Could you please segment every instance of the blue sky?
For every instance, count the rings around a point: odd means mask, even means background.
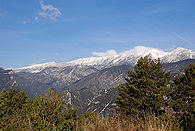
[[[195,0],[0,0],[0,67],[6,68],[26,66],[31,64],[48,62],[52,61],[59,62],[67,62],[79,58],[92,56],[98,52],[105,52],[112,49],[114,53],[128,50],[136,46],[146,46],[158,48],[167,51],[171,50],[177,47],[182,47],[195,50]]]

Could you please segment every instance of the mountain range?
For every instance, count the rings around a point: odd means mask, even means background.
[[[103,114],[104,115],[113,115],[114,111],[114,107],[117,106],[114,104],[117,94],[118,96],[118,91],[117,87],[125,82],[125,78],[127,78],[127,70],[133,70],[133,67],[130,65],[121,65],[119,66],[115,66],[108,68],[102,70],[91,74],[76,82],[72,84],[68,87],[69,92],[71,92],[72,96],[71,94],[72,103],[77,106],[82,105],[82,108],[83,107],[81,111],[82,113],[86,111],[96,111]],[[167,70],[165,71],[170,71],[173,77],[178,74],[184,72],[185,67],[189,65],[190,64],[195,63],[195,59],[186,59],[188,60],[184,60],[172,63],[164,63],[163,65],[163,69]]]
[[[155,59],[160,58],[163,63],[167,63],[176,62],[181,60],[190,59],[195,59],[195,51],[179,47],[172,51],[168,52],[163,51],[159,49],[155,48],[141,46],[137,46],[130,50],[122,52],[116,55],[107,56],[99,57],[94,57],[82,58],[72,61],[64,63],[58,63],[52,62],[41,64],[35,64],[30,66],[18,68],[14,68],[11,70],[14,70],[16,72],[24,72],[37,73],[47,68],[52,67],[56,67],[60,68],[76,66],[86,66],[93,67],[99,70],[113,66],[122,65],[134,65],[140,57],[149,56]]]
[[[0,82],[1,80],[0,89],[6,87],[7,89],[11,87],[19,88],[26,91],[31,97],[38,95],[44,95],[51,86],[53,90],[57,90],[63,92],[68,92],[68,95],[70,102],[78,106],[82,106],[80,112],[91,111],[96,111],[102,114],[107,115],[113,115],[115,105],[114,103],[117,93],[118,95],[117,88],[120,84],[124,83],[125,77],[127,77],[127,70],[132,70],[137,61],[141,57],[148,56],[154,59],[160,58],[160,59],[163,64],[163,68],[168,71],[171,71],[173,75],[177,74],[183,71],[185,67],[191,63],[195,63],[195,51],[186,49],[180,47],[172,51],[168,52],[163,51],[159,49],[148,47],[139,46],[130,50],[120,53],[116,55],[100,57],[95,57],[83,58],[68,62],[64,63],[58,63],[52,62],[32,65],[30,66],[5,70],[1,69],[0,72]]]
[[[160,58],[162,63],[169,63],[187,59],[195,59],[195,51],[190,50],[186,49],[180,47],[174,50],[169,52],[165,52],[159,49],[148,47],[138,46],[130,50],[126,51],[125,51],[116,55],[101,57],[95,57],[83,58],[68,62],[64,63],[58,63],[52,62],[40,64],[37,64],[25,67],[18,68],[14,68],[12,69],[18,76],[30,79],[33,81],[37,81],[44,84],[52,87],[56,89],[61,89],[68,86],[77,81],[93,73],[110,67],[124,65],[135,65],[137,61],[140,57],[149,56],[155,59]]]

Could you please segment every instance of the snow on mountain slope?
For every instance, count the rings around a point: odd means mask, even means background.
[[[76,66],[91,66],[98,69],[101,69],[109,67],[118,65],[127,64],[134,65],[140,57],[149,56],[155,59],[160,58],[164,63],[171,62],[176,62],[181,60],[190,59],[195,59],[195,51],[187,49],[182,48],[180,47],[170,52],[165,52],[159,49],[155,48],[141,46],[137,46],[130,50],[123,52],[120,53],[116,55],[110,56],[98,57],[94,57],[82,58],[72,61],[66,63],[62,63],[56,64],[58,63],[53,62],[42,64],[38,64],[26,67],[19,68],[13,69],[16,72],[25,72],[36,73],[41,71],[48,67],[59,67]]]
[[[170,63],[179,61],[187,59],[195,59],[195,51],[186,49],[184,48],[179,47],[174,50],[168,53],[163,57],[162,57],[161,61],[162,59],[162,62]]]
[[[153,58],[160,58],[166,55],[168,53],[163,51],[162,50],[148,47],[140,46],[138,46],[128,51],[123,52],[117,55],[102,57],[95,57],[83,58],[79,59],[69,62],[68,63],[68,64],[73,65],[82,65],[99,66],[100,68],[103,67],[109,67],[115,65],[117,65],[125,63],[125,61],[131,64],[136,63],[137,59],[140,59],[138,58],[143,57],[149,55]]]
[[[57,63],[53,62],[49,62],[49,63],[38,64],[34,64],[30,66],[18,68],[13,69],[15,73],[16,72],[20,72],[20,71],[24,72],[37,73],[48,67],[53,67],[57,66]]]

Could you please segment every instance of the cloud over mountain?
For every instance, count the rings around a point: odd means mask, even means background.
[[[108,50],[105,52],[94,52],[92,53],[94,57],[95,56],[108,56],[117,55],[117,52],[115,50],[111,49],[112,50]]]

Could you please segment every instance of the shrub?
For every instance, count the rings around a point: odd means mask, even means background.
[[[0,94],[0,129],[5,130],[71,130],[75,128],[78,122],[79,118],[76,114],[76,113],[78,109],[72,105],[66,102],[65,99],[66,95],[64,94],[60,95],[59,93],[50,90],[44,97],[40,96],[37,97],[31,100],[28,99],[28,97],[24,91],[19,91],[19,89],[11,89],[7,92],[4,88]]]

